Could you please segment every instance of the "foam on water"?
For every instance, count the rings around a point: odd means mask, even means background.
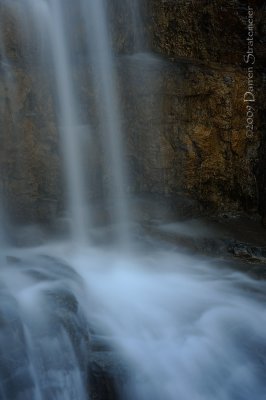
[[[79,262],[77,269],[82,276],[95,303],[89,317],[95,321],[95,325],[106,334],[108,332],[115,346],[126,358],[131,367],[131,385],[122,395],[122,399],[155,399],[180,400],[199,399],[210,400],[214,398],[219,400],[248,399],[252,398],[263,399],[265,395],[265,368],[266,344],[264,333],[266,320],[265,303],[257,300],[258,292],[265,290],[265,284],[253,281],[247,277],[229,270],[220,271],[209,265],[183,255],[158,251],[154,254],[131,258],[102,255],[96,263],[100,267],[91,271],[85,258]]]
[[[16,256],[24,259],[19,266],[1,270],[1,281],[5,286],[5,292],[17,302],[19,318],[27,334],[28,372],[34,382],[34,398],[38,399],[37,392],[43,394],[47,389],[51,399],[82,399],[86,380],[82,371],[86,362],[89,366],[89,359],[80,361],[67,330],[63,327],[54,332],[55,318],[48,293],[59,293],[64,288],[78,300],[80,312],[84,316],[83,327],[86,331],[86,321],[98,335],[104,338],[129,368],[129,376],[126,388],[121,388],[120,398],[124,400],[160,399],[201,400],[237,400],[264,399],[266,387],[265,378],[266,367],[265,362],[266,351],[265,328],[266,321],[265,302],[265,283],[229,269],[219,268],[202,261],[164,249],[132,255],[118,253],[113,249],[85,248],[73,253],[68,244],[32,250],[26,254],[18,250]],[[45,254],[53,261],[43,265],[39,254]],[[64,268],[55,262],[60,259]],[[6,345],[2,337],[0,346]],[[55,384],[56,392],[50,388]]]
[[[89,396],[88,371],[92,357],[91,338],[92,331],[106,342],[127,369],[126,385],[118,387],[120,400],[264,400],[266,391],[265,282],[254,280],[245,275],[179,253],[149,239],[149,249],[128,253],[127,246],[117,248],[91,247],[87,246],[88,226],[93,230],[93,224],[90,218],[94,206],[87,201],[87,173],[83,161],[83,145],[90,135],[90,121],[80,116],[79,89],[75,74],[78,62],[71,35],[72,27],[83,21],[82,56],[95,100],[100,140],[105,154],[100,180],[109,179],[108,200],[112,202],[111,220],[117,227],[116,232],[120,243],[132,243],[129,228],[130,212],[127,198],[128,184],[123,145],[122,119],[117,84],[117,73],[111,44],[107,10],[103,0],[80,0],[73,2],[66,0],[1,0],[23,32],[34,33],[38,50],[29,56],[26,50],[20,60],[25,68],[34,61],[44,76],[48,65],[54,87],[55,104],[53,112],[56,117],[64,163],[67,211],[70,221],[72,242],[51,244],[30,249],[7,248],[5,230],[0,230],[0,398],[4,400],[86,400]],[[158,79],[161,65],[157,58],[140,54],[128,58],[128,62],[133,62],[129,76],[133,85],[143,72],[142,79],[149,77],[149,83],[145,82],[148,108],[155,89],[159,92]],[[6,55],[3,39],[0,33],[1,61],[6,89],[14,109],[17,87],[13,66]],[[143,51],[143,35],[137,32],[141,19],[139,1],[133,1],[131,11],[136,51]],[[160,228],[167,233],[195,234],[195,223],[188,228],[181,224],[168,224]],[[160,135],[153,135],[153,143],[147,143],[146,159],[151,155],[156,168],[162,159],[153,157],[154,143],[160,149]],[[153,101],[156,126],[160,118],[159,103]],[[150,75],[151,65],[156,65],[155,75]],[[140,87],[133,90],[137,102]],[[71,13],[75,4],[77,15]],[[23,52],[29,43],[25,43],[21,50]]]

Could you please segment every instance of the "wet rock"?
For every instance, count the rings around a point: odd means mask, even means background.
[[[23,323],[20,318],[19,307],[15,299],[9,294],[5,290],[1,290],[0,295],[0,374],[1,378],[0,387],[0,394],[5,398],[17,400],[20,400],[23,393],[34,396],[34,380],[29,367],[29,356]],[[25,396],[25,400],[30,397]]]
[[[65,287],[59,284],[52,288],[43,291],[43,303],[45,319],[41,321],[38,327],[38,336],[41,336],[45,341],[45,338],[58,338],[60,341],[60,335],[66,336],[71,344],[78,361],[78,363],[82,371],[86,370],[90,340],[90,336],[88,324],[81,307],[71,288],[67,289],[68,284],[65,280]]]
[[[32,278],[38,282],[53,281],[57,281],[68,280],[73,283],[82,284],[81,279],[77,272],[72,268],[65,262],[55,257],[40,254],[40,255],[33,256],[33,255],[17,257],[8,255],[6,259],[7,264],[12,267],[19,272],[22,272],[26,275]]]
[[[236,257],[237,257],[248,260],[249,261],[257,262],[266,263],[266,247],[251,246],[250,244],[238,242],[232,242],[228,247],[228,251],[234,255]]]
[[[240,215],[234,218],[223,215],[224,216],[209,218],[198,218],[182,220],[178,220],[174,222],[159,224],[148,224],[142,228],[152,237],[175,246],[181,251],[196,254],[198,256],[217,257],[225,262],[234,264],[239,263],[243,266],[247,264],[254,263],[266,264],[266,237],[265,232],[257,218],[251,218],[245,215]],[[249,266],[242,269],[249,270]]]
[[[192,199],[180,194],[172,195],[174,194],[163,195],[165,194],[156,193],[150,194],[146,193],[131,199],[131,206],[134,213],[133,219],[138,222],[145,223],[151,221],[172,221],[179,217],[181,219],[189,218],[198,214],[199,210],[197,202],[192,200]]]
[[[117,359],[117,355],[113,352],[93,352],[90,359],[89,366],[89,372],[88,389],[92,400],[117,400],[122,397],[120,397],[120,393],[122,393],[122,389],[127,383],[128,379],[128,375],[127,370],[125,366],[122,361]]]
[[[78,309],[78,302],[75,296],[69,291],[60,288],[60,289],[52,291],[47,290],[45,295],[49,298],[49,302],[51,302],[53,306],[53,311],[58,311],[62,310],[62,309],[72,313],[77,313]]]
[[[90,348],[92,352],[102,352],[111,351],[112,347],[110,343],[109,342],[108,338],[102,336],[96,335],[91,335],[90,340]]]
[[[265,135],[262,135],[261,140],[259,151],[259,163],[257,167],[258,184],[259,198],[259,211],[262,216],[262,223],[265,228],[266,228],[266,140]],[[264,130],[266,126],[266,114],[265,110],[263,110],[265,111],[260,113],[261,121],[261,126],[262,126]],[[264,73],[264,87],[265,89],[266,81],[266,76]]]

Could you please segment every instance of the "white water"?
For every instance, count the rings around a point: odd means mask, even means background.
[[[92,333],[109,345],[126,370],[118,387],[119,399],[127,400],[264,400],[266,391],[265,283],[233,271],[179,253],[149,240],[149,247],[129,253],[119,248],[98,248],[87,245],[88,231],[93,226],[90,217],[94,207],[87,202],[87,181],[84,169],[82,141],[78,132],[83,122],[79,115],[79,91],[74,79],[75,62],[69,23],[65,13],[69,4],[66,0],[26,0],[19,2],[14,0],[13,4],[23,9],[21,26],[27,30],[27,13],[33,16],[35,33],[40,47],[38,64],[47,57],[53,66],[52,73],[56,103],[55,110],[58,120],[67,186],[67,209],[71,225],[71,236],[80,247],[73,247],[70,242],[50,244],[39,248],[27,249],[8,248],[2,240],[0,277],[0,400],[84,400],[90,397],[90,383],[87,378],[94,355],[92,348]],[[85,24],[85,58],[92,73],[94,96],[98,98],[97,109],[100,119],[100,130],[105,157],[104,175],[108,175],[109,187],[108,199],[113,203],[112,220],[116,224],[119,241],[128,243],[130,236],[128,229],[129,209],[127,198],[127,175],[124,158],[123,139],[115,63],[111,48],[107,14],[102,0],[81,0],[76,3]],[[137,2],[131,2],[136,49],[142,48],[142,40],[137,31],[140,18]],[[149,57],[139,55],[140,70],[153,60]],[[184,228],[179,225],[173,226],[164,226],[166,231]],[[156,82],[152,79],[148,92],[154,90]],[[5,60],[8,71],[12,73],[12,65]]]
[[[76,274],[71,274],[55,261],[51,264],[45,256],[35,257],[27,251],[20,252],[22,259],[13,258],[17,250],[12,250],[12,256],[4,264],[1,260],[0,294],[0,315],[1,319],[0,336],[0,398],[4,400],[84,400],[88,399],[86,385],[84,360],[88,358],[88,351],[82,331],[86,330],[86,325],[80,327],[81,313],[71,311],[72,299],[69,294],[68,288],[70,284],[74,292]],[[74,344],[77,339],[79,340],[79,348]],[[72,278],[69,284],[69,274]],[[74,332],[73,328],[79,332]]]
[[[27,337],[30,365],[24,365],[33,382],[34,394],[24,395],[23,400],[45,398],[45,389],[50,393],[49,399],[84,399],[85,375],[82,375],[68,331],[64,326],[54,332],[54,324],[64,311],[64,302],[52,304],[47,293],[55,293],[60,300],[61,290],[74,295],[79,303],[79,317],[85,331],[87,326],[81,316],[85,314],[91,328],[106,341],[129,371],[125,385],[120,388],[120,400],[191,400],[248,400],[252,399],[261,400],[265,398],[266,349],[265,330],[266,319],[265,304],[265,282],[256,281],[242,274],[179,254],[156,244],[157,250],[138,252],[134,256],[96,248],[85,248],[77,253],[72,253],[67,243],[43,248],[12,252],[21,259],[20,264],[1,269],[1,281],[7,288],[1,290],[1,296],[13,296],[20,306],[15,312],[20,316]],[[88,357],[80,334],[79,345],[88,367],[92,356]],[[18,391],[21,384],[12,375]],[[48,263],[41,254],[49,255]],[[8,390],[3,381],[1,390]],[[1,340],[0,346],[6,346],[5,341]],[[2,309],[8,305],[2,302]],[[57,312],[58,304],[62,305]],[[73,268],[68,268],[65,262]]]
[[[78,260],[78,269],[87,285],[94,306],[90,316],[104,333],[109,332],[111,342],[125,357],[131,368],[131,382],[122,395],[121,399],[199,400],[264,399],[266,387],[265,378],[265,367],[266,345],[264,328],[266,321],[264,283],[255,282],[243,275],[229,271],[218,271],[213,267],[191,258],[162,250],[134,258],[120,257],[101,254],[92,273],[88,267],[88,257]],[[258,299],[261,291],[262,298]]]

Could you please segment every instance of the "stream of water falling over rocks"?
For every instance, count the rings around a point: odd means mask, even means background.
[[[263,400],[265,396],[266,351],[265,328],[266,321],[265,302],[265,282],[254,280],[227,267],[215,267],[210,261],[195,259],[156,242],[144,249],[143,243],[133,254],[119,252],[114,248],[81,247],[77,250],[72,243],[57,243],[26,249],[10,249],[6,251],[6,261],[1,265],[0,348],[0,398],[14,400],[62,399],[81,400],[89,398],[135,400],[167,399],[224,400]],[[92,392],[95,367],[102,386]],[[111,385],[111,381],[116,390],[113,395],[104,392],[104,385]]]
[[[231,268],[230,263],[218,267],[214,261],[188,255],[176,248],[151,238],[143,233],[135,234],[130,230],[130,203],[127,192],[128,178],[124,154],[122,121],[116,69],[111,44],[106,5],[102,0],[80,0],[74,3],[68,0],[2,0],[0,5],[5,6],[20,28],[24,41],[21,62],[28,71],[37,65],[42,77],[49,71],[53,104],[66,189],[65,210],[69,222],[68,238],[64,240],[43,241],[42,245],[23,245],[11,246],[4,223],[0,229],[0,400],[264,400],[266,391],[265,282],[254,279]],[[100,181],[107,181],[104,193],[111,205],[110,220],[114,227],[97,232],[93,222],[94,206],[91,201],[90,162],[86,157],[93,156],[96,139],[102,150]],[[141,19],[138,2],[129,2],[134,29],[135,49],[139,54],[130,56],[139,70],[156,59],[138,52],[143,51],[143,36],[136,32]],[[16,105],[18,88],[15,76],[15,62],[8,60],[5,45],[1,34],[1,63],[6,89],[12,99],[11,109]],[[93,95],[93,112],[82,114],[82,86],[77,78],[78,57],[82,58]],[[75,43],[75,27],[81,25],[82,54],[77,54]],[[98,235],[104,238],[98,246],[91,240]],[[33,35],[38,45],[28,53]],[[111,245],[110,232],[115,232],[116,242]],[[7,215],[1,200],[0,217]],[[98,123],[94,119],[94,114],[98,115]],[[156,86],[152,79],[150,86]]]
[[[106,203],[111,203],[109,218],[114,227],[113,231],[117,241],[124,245],[129,243],[129,231],[128,226],[130,218],[127,191],[127,169],[124,160],[123,138],[121,122],[120,106],[114,57],[111,47],[111,41],[106,6],[103,0],[77,1],[75,5],[69,0],[27,0],[10,2],[2,0],[2,5],[13,18],[22,37],[22,62],[31,75],[38,73],[39,84],[34,88],[30,96],[38,96],[41,85],[49,70],[48,85],[52,95],[56,128],[59,138],[59,146],[65,190],[65,213],[69,223],[69,234],[76,243],[83,244],[90,241],[90,229],[93,225],[91,197],[93,196],[90,178],[93,167],[90,158],[95,158],[94,151],[95,141],[101,149],[96,157],[101,157],[98,182],[104,182]],[[80,111],[87,106],[81,102],[83,83],[76,78],[78,73],[86,75],[86,82],[93,91],[95,112]],[[82,45],[76,36],[79,30],[83,28]],[[1,49],[4,55],[5,44],[0,41]],[[8,67],[11,73],[14,67],[11,63]],[[79,57],[82,59],[82,68],[80,69]],[[91,136],[98,137],[92,143]],[[4,83],[8,86],[6,78]]]

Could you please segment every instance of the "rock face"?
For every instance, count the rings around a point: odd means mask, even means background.
[[[191,199],[197,204],[193,209],[211,213],[246,211],[252,213],[259,211],[262,215],[266,215],[266,190],[265,141],[263,137],[265,126],[265,44],[266,40],[265,21],[265,8],[262,1],[249,1],[253,9],[255,62],[253,70],[253,82],[256,99],[254,104],[244,102],[244,96],[248,89],[248,66],[244,60],[247,50],[248,20],[248,10],[246,2],[238,0],[205,0],[199,5],[191,0],[146,0],[140,3],[143,24],[141,35],[149,45],[152,55],[134,54],[136,37],[130,2],[108,1],[117,66],[118,86],[121,95],[122,121],[130,179],[129,190],[136,195],[149,194],[172,198],[178,212],[180,198]],[[17,221],[45,222],[51,220],[63,210],[64,197],[62,181],[61,158],[58,143],[59,135],[54,113],[53,86],[50,77],[49,64],[45,70],[36,65],[36,44],[33,37],[26,48],[15,17],[21,10],[10,15],[0,2],[1,18],[4,22],[1,40],[5,42],[6,56],[1,60],[0,99],[0,111],[1,141],[4,145],[0,150],[1,176],[1,186],[9,208]],[[78,27],[76,36],[77,62],[75,68],[75,78],[80,89],[81,106],[80,111],[82,122],[91,124],[96,138],[99,124],[94,112],[95,96],[89,82],[90,71],[82,62],[82,28]],[[101,151],[95,139],[93,151],[89,154],[92,164],[90,180],[93,184],[93,197],[98,198],[103,195],[106,176],[99,180],[101,173]],[[254,106],[254,134],[247,134],[247,104]]]
[[[176,191],[179,180],[179,188],[197,200],[209,210],[230,211],[240,210],[255,211],[259,205],[261,212],[265,209],[265,192],[264,153],[263,133],[265,128],[265,76],[265,8],[262,1],[249,2],[250,14],[246,2],[234,0],[230,1],[203,1],[200,6],[192,1],[173,1],[147,0],[148,11],[145,20],[146,28],[150,34],[150,40],[152,51],[170,62],[162,68],[163,84],[161,91],[163,106],[163,111],[161,135],[168,174],[164,171],[167,189]],[[254,26],[252,31],[256,58],[252,74],[256,100],[254,104],[244,102],[245,93],[249,91],[247,67],[251,66],[245,63],[244,57],[247,53],[248,15],[252,16]],[[254,106],[254,131],[252,135],[247,134],[247,104]]]
[[[0,80],[1,112],[0,122],[1,130],[1,141],[3,145],[0,150],[2,187],[3,194],[8,202],[7,207],[11,210],[15,220],[33,222],[37,220],[41,222],[51,218],[55,214],[58,207],[57,203],[60,198],[60,165],[58,153],[58,136],[53,121],[52,100],[49,88],[45,83],[45,77],[31,74],[31,76],[24,70],[18,67],[14,71],[14,76],[8,76],[10,85],[6,86],[6,81]],[[41,78],[42,85],[37,92],[33,90],[36,78]],[[17,84],[12,86],[12,79]]]
[[[257,207],[257,190],[254,169],[256,164],[259,144],[259,135],[257,131],[252,139],[247,138],[245,127],[245,113],[242,95],[245,90],[245,72],[231,67],[222,68],[218,67],[212,68],[202,64],[181,61],[172,63],[156,60],[152,62],[154,70],[150,71],[151,66],[140,65],[133,68],[136,101],[129,106],[125,130],[130,133],[129,137],[134,139],[131,156],[137,168],[135,183],[138,191],[170,195],[185,194],[197,200],[210,211],[235,211],[240,210],[255,211]],[[154,80],[159,96],[154,97],[151,79]],[[138,125],[130,124],[130,121],[137,121]],[[138,83],[139,76],[143,79]]]
[[[248,5],[246,1],[238,0],[203,0],[200,5],[191,0],[182,0],[178,2],[170,0],[147,0],[148,6],[148,11],[146,21],[147,27],[151,33],[151,43],[152,49],[158,53],[174,58],[184,57],[193,60],[199,60],[209,63],[215,62],[221,65],[227,64],[236,66],[243,65],[243,57],[247,50],[247,45],[246,40],[248,36],[248,17],[253,18],[255,47],[257,59],[256,62],[257,67],[264,65],[265,61],[265,54],[264,50],[265,38],[265,13],[263,0],[251,0]],[[253,14],[248,14],[248,8],[253,9]]]
[[[263,137],[261,143],[259,155],[260,162],[259,162],[257,174],[258,175],[259,189],[260,198],[259,207],[259,211],[262,216],[262,221],[264,226],[266,226],[266,160],[266,144],[265,137]],[[262,114],[262,119],[265,119],[265,112],[263,116]],[[264,128],[265,130],[266,121],[264,121]]]

